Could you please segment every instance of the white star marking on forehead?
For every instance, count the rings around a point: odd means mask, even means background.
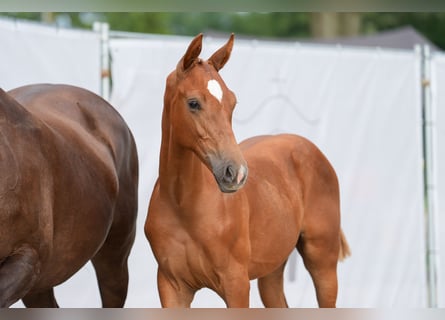
[[[212,79],[213,80],[209,80],[208,82],[207,89],[221,104],[222,100],[223,93],[220,85],[216,80]]]

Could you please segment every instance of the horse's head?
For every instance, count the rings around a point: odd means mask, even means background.
[[[176,142],[184,148],[191,149],[212,172],[222,192],[235,192],[244,185],[247,177],[247,166],[233,133],[231,123],[232,115],[236,102],[235,94],[228,89],[218,72],[225,64],[229,58],[233,45],[234,36],[232,34],[228,42],[218,50],[206,61],[199,58],[202,46],[203,35],[199,33],[190,44],[185,54],[179,62],[175,70],[168,76],[164,100],[165,108],[169,108],[168,113],[168,124],[171,136]]]

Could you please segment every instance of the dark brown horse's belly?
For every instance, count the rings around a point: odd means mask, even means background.
[[[93,235],[87,241],[78,239],[74,235],[71,239],[72,243],[68,244],[67,245],[65,236],[64,239],[55,238],[53,243],[54,247],[51,251],[51,257],[43,263],[39,281],[34,285],[33,291],[37,291],[58,285],[62,283],[72,276],[91,259],[100,248],[107,235],[108,230],[104,229],[99,230],[96,228],[84,228],[75,227],[78,231]],[[66,245],[62,247],[61,243],[65,242]]]
[[[98,185],[115,184],[113,172],[101,174],[97,176],[93,173],[104,169],[93,161],[87,161],[89,168],[81,163],[73,163],[72,166],[77,168],[81,172],[86,172],[90,174],[79,176],[75,171],[69,173],[67,168],[55,187],[53,208],[51,208],[54,228],[52,239],[48,239],[51,248],[48,260],[43,262],[40,284],[44,286],[56,286],[70,277],[86,263],[101,247],[107,236],[113,220],[114,205],[117,195],[112,188],[97,188]]]

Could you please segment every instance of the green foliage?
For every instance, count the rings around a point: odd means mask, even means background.
[[[368,13],[363,15],[363,20],[362,24],[364,32],[371,33],[384,30],[388,30],[397,27],[410,25],[411,26],[421,33],[440,48],[445,49],[445,38],[444,34],[445,26],[445,12],[432,12],[434,13],[419,12],[415,13],[411,12],[403,12],[401,13]]]
[[[298,13],[290,12],[280,13],[277,12],[273,13],[251,13],[243,15],[236,15],[233,20],[232,28],[236,30],[241,34],[258,36],[261,37],[273,37],[288,38],[307,37],[310,35],[309,20],[309,15],[306,13]]]
[[[141,12],[129,12],[125,13],[111,12],[104,14],[104,20],[109,23],[110,29],[115,30],[124,31],[145,33],[149,33],[166,34],[171,32],[170,27],[170,18],[171,14],[167,13]]]
[[[41,14],[37,12],[4,12],[0,14],[4,16],[11,17],[20,19],[35,20],[40,20],[41,18]]]

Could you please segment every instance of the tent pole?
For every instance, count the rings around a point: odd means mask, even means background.
[[[94,22],[93,26],[93,30],[100,35],[100,54],[101,76],[100,95],[106,100],[108,101],[110,97],[110,86],[111,76],[109,60],[109,27],[108,23]]]
[[[435,148],[436,120],[431,97],[431,85],[430,81],[431,77],[430,70],[431,59],[430,48],[426,45],[422,45],[421,47],[417,46],[415,50],[420,51],[421,85],[422,123],[423,167],[424,203],[424,207],[426,250],[426,269],[427,291],[427,305],[432,308],[436,308],[438,304],[437,291],[438,254],[436,224],[437,219],[436,200],[436,194],[435,155]]]

